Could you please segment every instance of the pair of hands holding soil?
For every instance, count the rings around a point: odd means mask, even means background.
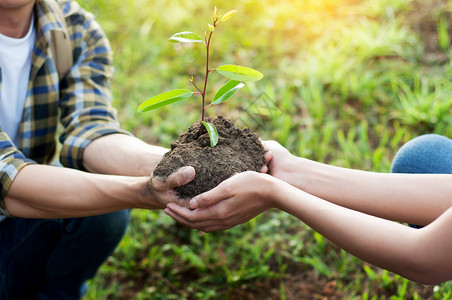
[[[271,195],[280,180],[285,181],[290,179],[284,166],[289,166],[294,157],[290,152],[275,141],[264,142],[266,164],[262,167],[261,172],[247,171],[233,175],[214,188],[191,199],[182,200],[175,197],[169,197],[177,200],[166,205],[164,212],[177,221],[191,227],[207,232],[225,230],[248,221],[268,209],[278,206]],[[189,166],[184,167],[174,174],[168,177],[166,183],[154,178],[152,182],[153,189],[159,189],[159,185],[174,186],[186,183],[195,177],[195,169]]]

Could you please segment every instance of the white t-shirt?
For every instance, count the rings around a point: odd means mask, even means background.
[[[35,43],[35,30],[32,16],[29,30],[25,37],[21,38],[13,38],[0,34],[0,69],[2,77],[2,81],[0,95],[0,126],[8,135],[13,142],[18,146],[19,138],[19,130],[22,117],[25,100],[26,99],[31,66],[31,58]]]

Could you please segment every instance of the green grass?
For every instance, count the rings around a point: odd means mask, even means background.
[[[219,29],[213,41],[213,65],[229,63],[244,65],[260,70],[265,76],[261,81],[248,85],[221,106],[207,110],[208,115],[221,113],[234,120],[240,126],[247,126],[257,131],[263,139],[276,139],[296,155],[340,166],[388,173],[393,156],[401,145],[417,135],[433,132],[452,137],[452,52],[450,48],[452,32],[452,1],[374,0],[308,0],[304,1],[240,0],[196,1],[131,0],[127,2],[116,0],[82,0],[81,4],[94,13],[110,38],[115,57],[114,99],[122,126],[147,142],[167,147],[182,132],[200,118],[200,101],[188,100],[154,111],[140,114],[135,111],[141,102],[158,93],[177,88],[190,88],[189,77],[201,78],[204,52],[199,45],[176,45],[167,41],[174,33],[186,30],[203,33],[216,5],[221,13],[235,8],[239,12]],[[340,249],[293,217],[281,212],[269,211],[247,223],[224,232],[206,234],[182,227],[161,212],[134,210],[129,231],[117,250],[90,283],[87,299],[303,299],[310,295],[318,294],[335,299],[447,299],[451,297],[452,287],[447,283],[433,287],[423,286],[367,264]],[[221,77],[212,77],[219,82],[211,85],[222,85]]]

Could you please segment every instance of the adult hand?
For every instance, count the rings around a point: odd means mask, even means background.
[[[248,221],[273,206],[272,200],[273,182],[276,180],[269,175],[250,171],[247,171],[233,176],[219,184],[218,186],[211,190],[195,197],[189,202],[194,211],[173,203],[168,203],[165,213],[169,215],[177,221],[193,228],[208,232],[228,229],[237,225]]]
[[[165,179],[158,177],[151,177],[150,183],[149,185],[152,196],[164,207],[169,203],[177,203],[182,206],[189,207],[189,199],[181,199],[175,194],[174,188],[180,186],[184,185],[192,181],[195,176],[195,170],[192,166],[187,166],[181,168],[169,176]]]
[[[290,183],[291,179],[292,179],[290,173],[294,171],[290,169],[293,167],[294,160],[297,158],[293,155],[285,148],[277,142],[272,140],[267,141],[263,141],[264,148],[268,151],[266,155],[268,168],[268,174],[269,174],[277,178]]]

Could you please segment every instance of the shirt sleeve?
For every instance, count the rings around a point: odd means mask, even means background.
[[[60,87],[61,99],[60,103],[61,113],[61,120],[64,130],[60,138],[62,145],[60,156],[61,163],[67,167],[83,170],[82,158],[85,148],[95,139],[109,134],[118,133],[131,134],[120,129],[115,110],[112,106],[112,98],[110,86],[113,73],[112,51],[106,35],[94,18],[92,14],[86,12],[74,1],[69,1],[64,8],[66,19],[69,23],[68,28],[74,48],[74,65],[62,81]]]
[[[0,215],[9,216],[4,203],[4,199],[15,177],[19,173],[20,169],[29,164],[35,163],[33,160],[26,158],[22,152],[18,150],[14,144],[10,139],[6,133],[0,128]]]

